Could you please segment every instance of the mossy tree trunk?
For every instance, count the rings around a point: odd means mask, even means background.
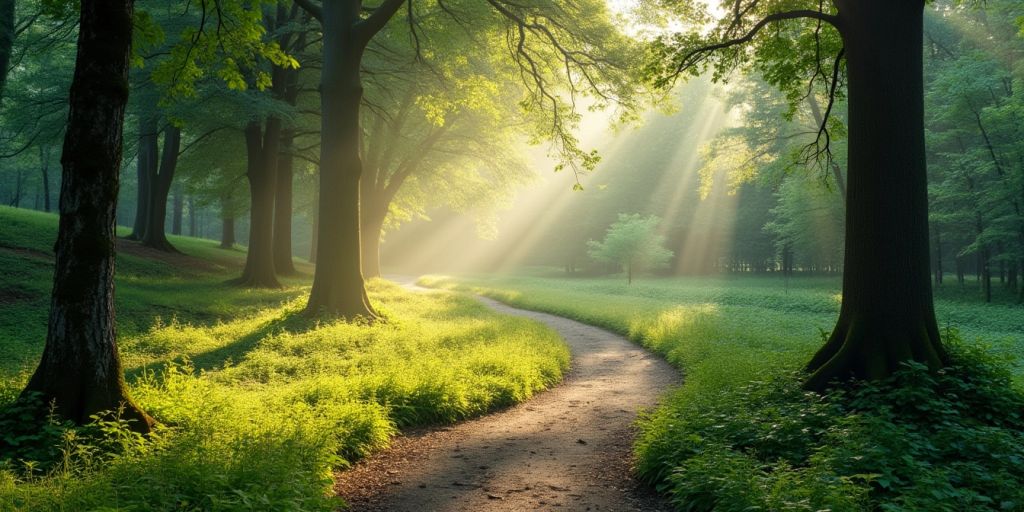
[[[149,431],[154,421],[128,397],[116,343],[114,305],[115,240],[116,205],[122,152],[124,111],[128,95],[127,75],[132,31],[133,2],[129,0],[83,0],[81,4],[77,59],[70,94],[70,107],[63,149],[59,231],[55,248],[55,269],[47,338],[41,361],[23,393],[37,393],[63,417],[80,424],[90,421],[90,416],[105,411],[121,411],[122,418],[133,420],[132,427],[140,431]]]
[[[822,390],[833,380],[850,378],[877,379],[891,375],[906,360],[918,361],[935,370],[949,363],[937,329],[930,283],[927,190],[923,113],[923,78],[922,74],[923,0],[896,2],[884,0],[837,0],[841,31],[845,47],[848,79],[849,145],[845,257],[842,304],[839,318],[831,337],[807,365],[811,374],[806,384],[809,389]]]

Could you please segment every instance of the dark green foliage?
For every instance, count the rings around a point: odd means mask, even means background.
[[[60,442],[67,430],[74,427],[70,422],[60,421],[48,413],[46,406],[39,398],[37,393],[27,393],[21,400],[6,402],[0,408],[0,460],[5,466],[32,460],[30,467],[26,465],[25,470],[47,469],[60,458]]]
[[[760,380],[714,393],[678,395],[669,406],[648,419],[640,469],[642,476],[670,493],[682,510],[880,510],[891,511],[1020,510],[1024,505],[1024,392],[1013,386],[1009,367],[983,347],[961,343],[954,329],[945,336],[955,364],[935,374],[919,363],[908,362],[888,380],[862,383],[826,396],[801,390],[802,373],[767,369]]]

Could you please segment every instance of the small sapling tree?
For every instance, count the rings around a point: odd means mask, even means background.
[[[639,214],[619,214],[618,220],[609,227],[603,240],[599,242],[592,240],[588,242],[588,255],[598,262],[621,265],[627,274],[628,283],[631,284],[634,272],[646,269],[654,269],[666,267],[674,252],[664,247],[665,237],[657,232],[661,219],[656,216],[643,217]]]

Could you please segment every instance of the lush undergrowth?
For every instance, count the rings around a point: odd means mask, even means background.
[[[126,252],[119,256],[118,294],[120,342],[132,396],[162,424],[150,440],[138,439],[122,422],[106,420],[74,430],[54,419],[42,429],[21,417],[32,412],[11,405],[42,350],[50,269],[45,247],[55,230],[55,217],[0,208],[0,262],[16,272],[5,275],[0,298],[0,466],[0,510],[331,510],[341,504],[330,493],[332,471],[386,444],[398,427],[454,421],[522,400],[559,380],[568,363],[568,350],[554,332],[534,322],[498,315],[470,298],[447,292],[416,294],[382,280],[370,283],[370,297],[388,320],[371,325],[310,319],[301,314],[307,278],[291,278],[284,290],[248,291],[231,287],[223,282],[237,272],[242,253],[218,250],[211,242],[172,237],[172,242],[194,258],[167,263]]]
[[[824,396],[801,391],[799,369],[819,345],[839,310],[838,282],[827,278],[792,279],[787,289],[778,278],[685,278],[644,281],[630,286],[616,279],[578,279],[522,276],[426,276],[423,285],[471,290],[522,307],[553,312],[622,333],[661,354],[684,371],[687,383],[642,420],[637,449],[639,474],[672,496],[680,510],[700,511],[794,510],[1024,510],[1024,399],[1019,387],[1023,371],[1010,360],[1024,350],[1024,309],[1010,305],[987,305],[955,298],[940,298],[935,306],[958,365],[937,376],[911,365],[892,380]]]

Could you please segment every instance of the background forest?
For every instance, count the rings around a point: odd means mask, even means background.
[[[1016,0],[937,0],[897,9],[882,0],[725,0],[718,7],[688,0],[0,0],[0,510],[329,510],[435,491],[446,496],[452,485],[495,507],[519,490],[502,493],[444,476],[444,491],[387,471],[373,500],[347,490],[357,462],[387,456],[392,440],[415,429],[449,429],[531,399],[540,391],[579,384],[574,375],[594,354],[581,350],[548,316],[517,318],[476,295],[602,328],[638,351],[621,360],[656,358],[683,386],[672,387],[667,379],[631,406],[651,409],[613,411],[601,443],[573,437],[568,447],[615,459],[623,480],[583,493],[569,485],[545,484],[557,497],[531,496],[530,508],[604,498],[608,488],[640,510],[1024,510],[1024,5]],[[644,375],[616,374],[608,381],[639,382]]]

